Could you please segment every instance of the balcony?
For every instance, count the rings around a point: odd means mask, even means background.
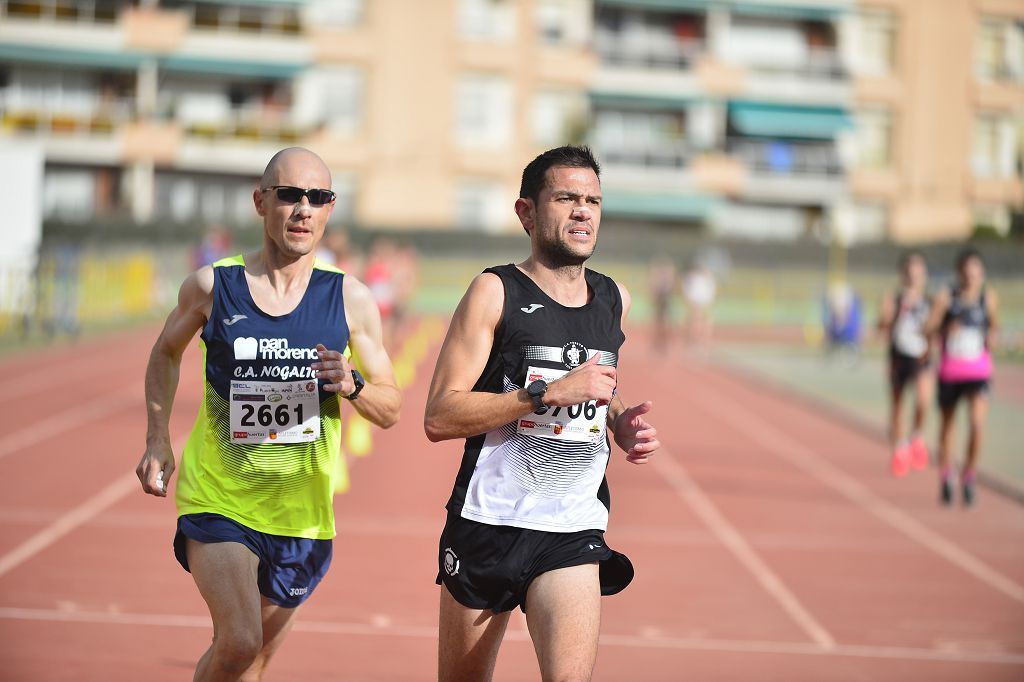
[[[121,12],[133,3],[123,0],[93,0],[93,2],[79,2],[75,0],[0,0],[0,17],[11,20],[39,21],[44,23],[53,22],[72,24],[111,24],[116,22]]]
[[[768,140],[744,138],[730,138],[727,142],[727,152],[742,163],[748,171],[739,195],[749,201],[779,204],[823,205],[828,204],[842,196],[847,186],[845,172],[833,142],[800,142],[789,140]]]

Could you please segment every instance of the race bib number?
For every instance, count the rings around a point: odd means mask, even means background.
[[[920,323],[909,315],[900,315],[897,319],[894,331],[894,344],[901,353],[907,356],[918,357],[924,354],[928,347],[928,342],[921,330]]]
[[[607,405],[598,407],[595,400],[586,403],[565,407],[549,407],[544,414],[531,413],[519,419],[517,423],[517,434],[528,435],[557,440],[581,442],[597,442],[605,437]],[[565,370],[530,367],[527,373],[526,383],[541,379],[549,383],[567,374]]]
[[[319,395],[316,381],[305,380],[290,382],[231,382],[230,411],[231,441],[235,443],[258,444],[266,443],[279,444],[311,442],[320,436]]]
[[[946,352],[951,357],[962,360],[974,360],[980,357],[984,351],[984,335],[981,329],[977,327],[958,327],[948,336],[946,344]]]

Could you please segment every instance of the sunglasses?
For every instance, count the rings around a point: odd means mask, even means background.
[[[310,205],[319,206],[332,202],[336,197],[336,193],[330,190],[317,188],[304,189],[292,186],[274,186],[266,188],[260,188],[262,192],[276,190],[276,197],[283,202],[292,204],[300,202],[303,196],[308,197]]]

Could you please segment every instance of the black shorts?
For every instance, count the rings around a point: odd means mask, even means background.
[[[558,533],[478,523],[450,513],[439,542],[437,585],[444,584],[455,599],[468,608],[490,610],[497,613],[510,611],[518,606],[525,612],[526,594],[534,578],[548,571],[596,562],[600,562],[599,575],[602,596],[621,592],[632,580],[634,573],[632,565],[626,556],[607,547],[604,541],[604,532],[599,530]]]
[[[930,364],[927,360],[923,362],[919,358],[902,354],[891,350],[889,358],[889,367],[890,385],[894,391],[902,391],[905,386],[928,368]]]
[[[948,382],[940,380],[938,386],[938,405],[943,409],[949,409],[954,408],[962,397],[972,397],[978,394],[987,396],[990,391],[990,380],[979,380]]]

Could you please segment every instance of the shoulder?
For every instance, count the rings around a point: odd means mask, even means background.
[[[214,288],[215,276],[213,266],[207,265],[190,274],[183,282],[181,287],[180,294],[181,298],[208,300],[211,296]]]
[[[499,275],[493,272],[486,271],[476,276],[471,282],[467,290],[464,298],[471,301],[483,303],[489,302],[503,303],[505,296],[504,283]]]
[[[345,274],[342,281],[342,289],[346,307],[376,306],[376,302],[370,289],[364,282],[349,274]]]

